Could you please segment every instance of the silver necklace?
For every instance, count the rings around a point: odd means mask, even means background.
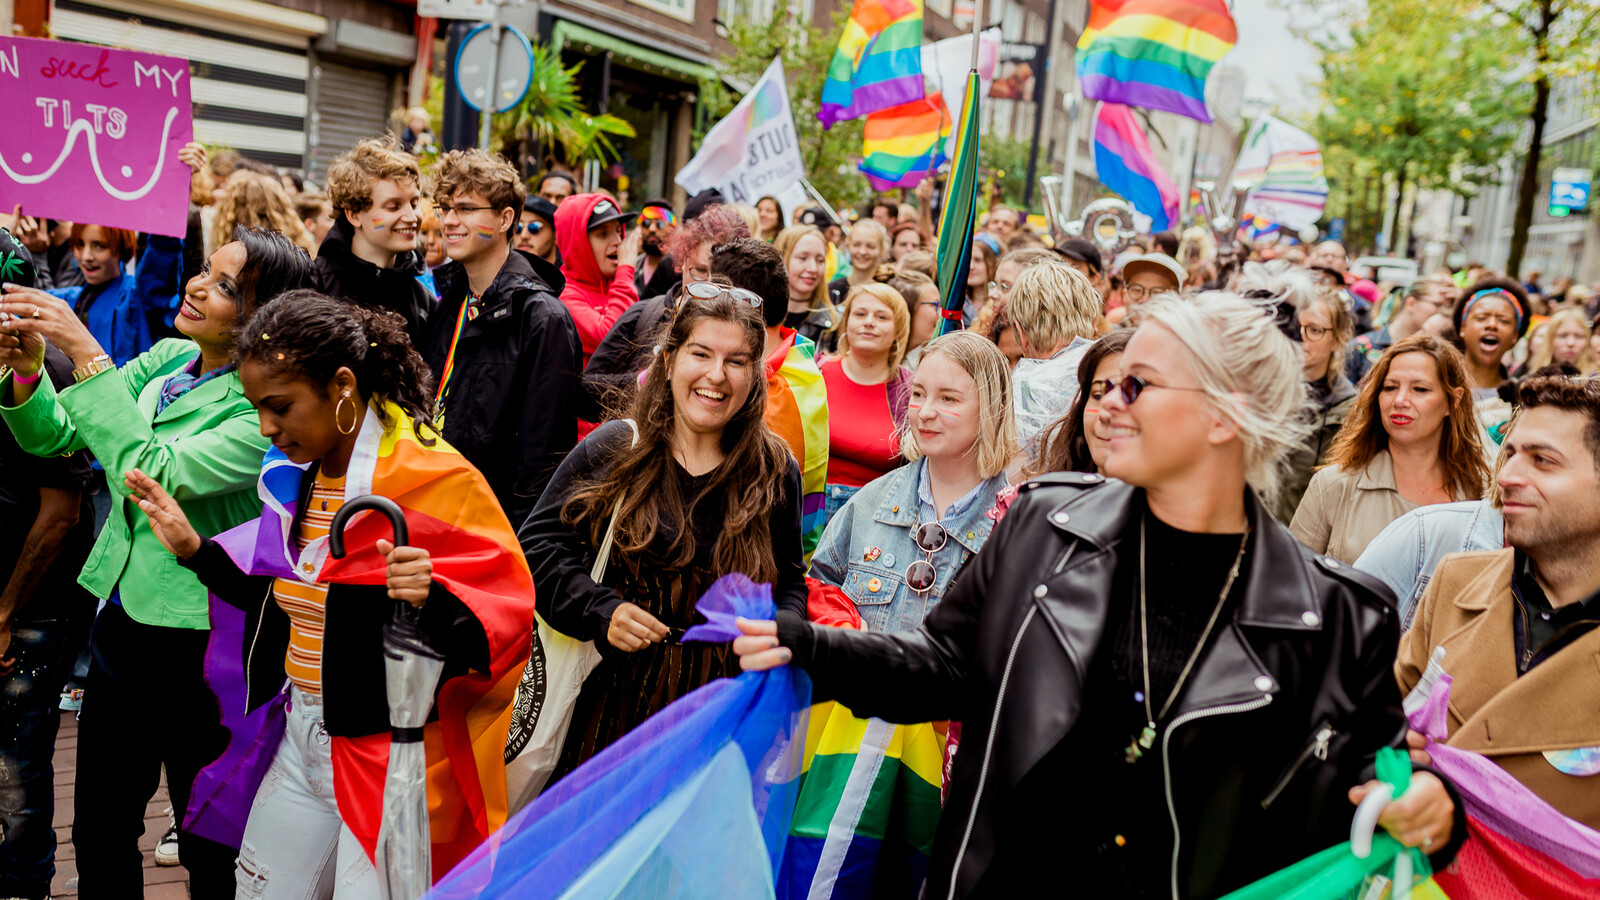
[[[1240,546],[1212,613],[1198,642],[1181,671],[1176,683],[1157,715],[1151,712],[1150,668],[1148,658],[1148,620],[1146,596],[1146,518],[1141,516],[1139,555],[1139,589],[1141,624],[1141,652],[1143,676],[1143,702],[1147,718],[1147,725],[1125,750],[1125,761],[1132,765],[1152,746],[1157,735],[1156,723],[1166,715],[1179,695],[1186,680],[1206,644],[1239,572],[1250,533],[1248,523],[1240,542]]]

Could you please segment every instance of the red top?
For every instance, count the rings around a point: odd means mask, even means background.
[[[899,428],[904,418],[909,371],[903,368],[886,383],[866,385],[858,384],[846,375],[840,358],[832,358],[819,365],[827,389],[829,416],[829,455],[826,483],[862,487],[905,462],[899,452]]]

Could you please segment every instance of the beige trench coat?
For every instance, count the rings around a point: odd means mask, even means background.
[[[1392,521],[1418,506],[1399,495],[1390,454],[1385,450],[1379,452],[1363,471],[1350,472],[1339,466],[1331,466],[1318,470],[1312,478],[1291,523],[1291,533],[1314,553],[1324,554],[1352,565],[1375,536]]]

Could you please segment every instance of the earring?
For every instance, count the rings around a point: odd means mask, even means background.
[[[352,400],[348,390],[343,393],[334,410],[336,427],[341,434],[348,435],[354,432],[359,419],[359,410]],[[352,412],[352,419],[348,429],[340,422],[342,406],[347,402],[351,404]]]

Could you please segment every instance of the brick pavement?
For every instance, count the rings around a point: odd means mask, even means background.
[[[52,898],[75,898],[77,894],[77,869],[75,851],[71,841],[71,825],[73,820],[77,724],[72,714],[64,712],[54,758],[56,810],[53,823],[57,834],[58,844],[56,859],[57,871],[52,887]],[[138,844],[144,855],[144,900],[189,900],[187,871],[180,866],[157,867],[153,855],[154,847],[168,827],[166,786],[163,778],[162,785],[147,807],[145,834]]]

